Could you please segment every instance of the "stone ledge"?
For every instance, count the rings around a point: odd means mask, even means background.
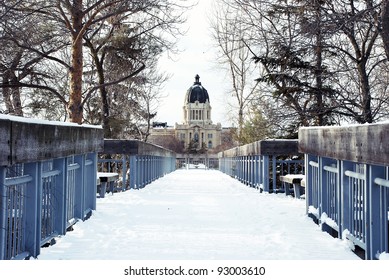
[[[78,126],[71,124],[68,126],[64,123],[60,125],[55,122],[51,123],[47,121],[40,123],[35,120],[29,123],[27,117],[20,121],[12,118],[9,119],[3,118],[0,121],[0,149],[1,147],[0,164],[3,166],[29,162],[40,161],[56,158],[101,151],[103,147],[103,131],[100,127],[84,126]]]
[[[377,124],[361,125],[330,127],[314,127],[300,128],[299,133],[299,150],[301,153],[310,154],[318,156],[363,163],[382,165],[389,165],[389,123],[379,123]]]
[[[162,147],[153,144],[147,143],[137,140],[119,140],[105,139],[104,144],[104,148],[101,154],[115,154],[138,155],[162,156],[167,157],[175,157],[176,155],[175,153]]]
[[[263,140],[255,142],[245,145],[230,149],[223,152],[219,153],[219,157],[230,157],[241,156],[264,155],[274,156],[281,155],[299,155],[298,148],[298,140],[296,139],[288,140],[290,139],[273,139],[271,140]]]

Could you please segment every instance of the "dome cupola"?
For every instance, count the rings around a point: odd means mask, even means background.
[[[200,76],[198,75],[196,75],[194,84],[188,89],[187,94],[187,100],[185,100],[189,103],[194,103],[197,101],[200,103],[209,103],[209,96],[207,91],[201,84],[201,82],[199,82]]]

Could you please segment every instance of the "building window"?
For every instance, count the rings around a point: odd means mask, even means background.
[[[211,150],[212,146],[212,141],[208,141],[208,148],[210,148]]]
[[[183,141],[185,140],[185,133],[181,133],[180,136],[180,140]]]
[[[208,139],[212,139],[213,138],[213,134],[208,134]]]

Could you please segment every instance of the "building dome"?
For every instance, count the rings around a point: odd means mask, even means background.
[[[203,87],[199,81],[200,78],[199,75],[196,75],[194,84],[188,89],[187,94],[187,100],[185,100],[189,103],[194,103],[197,101],[200,103],[204,103],[208,102],[209,104],[209,96],[207,90]]]

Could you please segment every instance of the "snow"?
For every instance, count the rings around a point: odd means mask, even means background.
[[[338,231],[339,230],[339,226],[338,225],[334,220],[329,217],[328,217],[327,213],[323,212],[320,219],[321,223],[326,223],[328,225],[332,228]]]
[[[380,253],[382,254],[378,254],[378,259],[381,260],[389,260],[389,253]]]
[[[150,184],[144,189],[106,195],[104,199],[97,199],[97,209],[88,221],[77,223],[72,231],[57,239],[55,245],[41,250],[38,260],[355,260],[359,259],[342,240],[334,238],[321,230],[305,213],[305,200],[287,197],[283,194],[267,194],[246,186],[219,171],[198,169],[176,171]]]
[[[84,127],[89,128],[102,129],[102,125],[94,125],[84,124],[78,125],[80,124],[70,122],[52,121],[40,119],[31,118],[27,118],[23,117],[10,115],[4,114],[0,114],[0,120],[8,120],[18,122],[28,123],[39,124],[47,125],[66,126]]]

